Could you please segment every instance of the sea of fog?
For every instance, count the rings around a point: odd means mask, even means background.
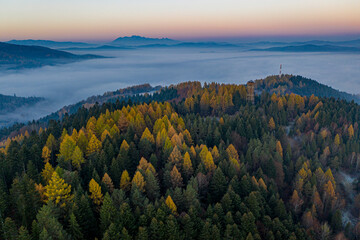
[[[279,64],[283,64],[283,73],[301,75],[313,79],[343,91],[356,94],[360,93],[360,54],[324,53],[293,53],[253,52],[230,49],[198,49],[194,48],[172,49],[151,48],[151,49],[118,50],[96,51],[78,51],[73,53],[82,54],[89,53],[112,57],[110,58],[90,60],[68,64],[31,69],[12,71],[0,71],[0,93],[8,95],[45,97],[46,101],[39,104],[34,107],[20,109],[15,112],[0,116],[0,126],[17,121],[27,121],[40,118],[59,109],[64,106],[77,102],[91,96],[137,84],[148,83],[152,85],[168,85],[185,81],[217,82],[230,83],[245,83],[249,80],[253,80],[279,73]]]

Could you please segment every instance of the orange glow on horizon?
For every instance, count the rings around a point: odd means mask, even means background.
[[[74,1],[66,0],[62,2],[55,0],[51,3],[46,4],[41,0],[33,0],[38,7],[34,12],[29,12],[27,8],[33,5],[24,0],[19,0],[20,3],[9,3],[0,9],[0,41],[17,39],[86,40],[110,40],[120,36],[137,35],[152,37],[166,37],[178,39],[190,38],[203,38],[211,36],[225,37],[230,36],[284,36],[319,35],[354,34],[360,34],[360,1],[356,0],[319,0],[315,2],[310,0],[294,1],[277,0],[271,1],[262,0],[252,1],[245,1],[225,0],[221,2],[214,0],[198,0],[191,3],[184,0],[182,3],[162,0],[155,0],[152,4],[143,0],[138,0],[142,5],[137,5],[133,2],[125,3],[121,1],[108,0],[100,6],[95,0],[78,0]]]

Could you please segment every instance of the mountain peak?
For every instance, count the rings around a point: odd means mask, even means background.
[[[169,45],[178,43],[179,41],[167,38],[152,38],[141,36],[135,35],[131,35],[133,36],[128,36],[120,37],[111,42],[111,44],[121,45],[134,46],[146,45],[153,44],[167,44]]]

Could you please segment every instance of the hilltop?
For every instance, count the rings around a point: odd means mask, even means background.
[[[280,78],[278,75],[274,75],[261,79],[255,81],[255,89],[259,92],[264,90],[272,93],[287,94],[294,93],[303,96],[310,96],[313,94],[320,97],[332,97],[336,99],[343,99],[349,101],[353,101],[360,104],[360,96],[351,94],[341,91],[335,89],[329,86],[320,83],[314,80],[300,76],[286,75],[282,75]]]

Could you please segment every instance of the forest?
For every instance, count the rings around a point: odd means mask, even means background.
[[[0,94],[0,114],[11,112],[13,111],[17,108],[27,106],[31,106],[39,102],[44,100],[44,98],[38,97],[21,97],[4,95]]]
[[[360,107],[356,103],[331,97],[257,90],[254,103],[247,101],[247,85],[189,82],[165,87],[154,93],[121,98],[116,101],[79,108],[76,113],[66,115],[60,120],[49,120],[47,125],[24,127],[0,143],[0,217],[1,239],[11,240],[24,239],[28,240],[97,239],[111,240],[120,239],[138,240],[147,239],[241,239],[245,240],[276,239],[360,239],[360,174],[360,150],[359,133]],[[282,78],[273,77],[261,86],[267,87],[289,81],[289,75]],[[355,179],[349,185],[344,176]]]

